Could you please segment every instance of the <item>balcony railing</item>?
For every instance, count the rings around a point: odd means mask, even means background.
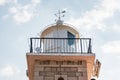
[[[92,53],[91,40],[90,38],[30,38],[30,53],[89,53],[87,54]]]

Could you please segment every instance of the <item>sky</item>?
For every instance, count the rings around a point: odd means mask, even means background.
[[[54,14],[58,12],[58,10],[66,10],[65,17],[63,18],[64,22],[73,25],[79,32],[82,38],[83,37],[87,37],[92,38],[92,49],[94,54],[95,52],[97,58],[102,64],[99,77],[98,80],[120,80],[120,76],[119,75],[120,71],[119,66],[120,68],[120,34],[120,4],[119,6],[120,0],[0,0],[0,52],[1,56],[0,57],[0,80],[28,80],[27,76],[26,75],[27,64],[26,59],[26,53],[29,52],[29,38],[32,37],[39,37],[39,33],[48,25],[55,23],[56,16],[55,18]]]

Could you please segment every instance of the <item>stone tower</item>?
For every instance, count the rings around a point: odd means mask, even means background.
[[[41,32],[40,37],[36,38],[37,37],[31,38],[30,39],[30,53],[29,51],[26,55],[27,61],[28,70],[27,68],[27,75],[29,79],[30,80],[94,80],[96,79],[91,77],[98,77],[99,75],[99,71],[101,63],[95,58],[95,54],[92,51],[91,38],[81,38],[81,37],[79,33],[73,26],[63,23],[62,19],[61,21],[60,11],[58,19],[55,24],[52,24],[48,26]]]

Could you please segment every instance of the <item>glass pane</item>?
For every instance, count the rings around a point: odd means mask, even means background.
[[[69,37],[68,42],[69,45],[73,45],[75,42],[75,38],[74,40],[75,36],[75,35],[69,32],[68,33],[68,39]]]

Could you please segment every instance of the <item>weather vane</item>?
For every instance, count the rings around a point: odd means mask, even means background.
[[[58,19],[55,20],[57,24],[62,24],[64,22],[60,19],[66,15],[63,13],[67,12],[64,10],[62,11],[58,10],[58,14],[57,12],[55,15]]]

